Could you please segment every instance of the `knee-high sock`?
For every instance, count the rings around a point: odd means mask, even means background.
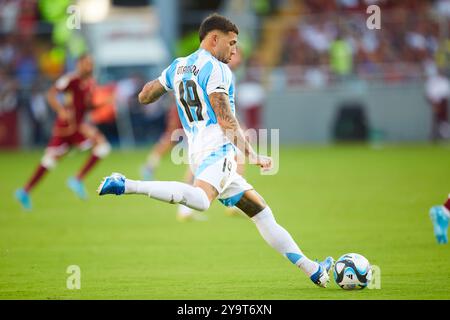
[[[77,175],[77,179],[81,181],[82,180],[83,180],[85,176],[94,166],[101,158],[95,155],[96,154],[91,154],[90,156]]]
[[[179,182],[169,181],[137,181],[126,179],[125,184],[125,194],[145,194],[155,199],[170,203],[179,203],[196,210],[203,211],[207,210],[210,206],[210,202],[207,195],[201,188],[192,186],[188,184]]]
[[[30,192],[34,187],[43,177],[48,170],[46,167],[41,164],[40,164],[36,170],[33,174],[30,179],[25,186],[24,189],[26,192]]]
[[[267,206],[266,208],[251,218],[256,225],[261,235],[268,244],[280,253],[289,259],[292,263],[296,265],[301,269],[309,276],[315,273],[318,269],[318,263],[314,262],[307,258],[299,248],[289,233],[281,226],[277,223],[272,213],[271,209]]]

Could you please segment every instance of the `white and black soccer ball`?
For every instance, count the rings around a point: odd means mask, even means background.
[[[372,271],[371,266],[368,260],[363,256],[359,254],[353,253],[349,253],[340,257],[336,262],[334,268],[334,278],[337,285],[346,290],[363,289],[369,284],[372,278]]]

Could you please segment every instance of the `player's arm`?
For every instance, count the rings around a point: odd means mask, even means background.
[[[57,113],[59,118],[63,120],[68,120],[69,116],[70,116],[69,113],[65,107],[59,102],[58,97],[57,97],[59,92],[56,86],[52,86],[47,92],[46,98],[47,98],[48,103],[53,110]]]
[[[163,85],[162,85],[158,79],[155,79],[145,84],[145,85],[139,94],[138,97],[140,103],[145,105],[156,101],[163,95],[167,92]]]
[[[212,107],[216,115],[219,124],[225,134],[240,151],[249,159],[251,163],[258,165],[264,169],[269,169],[271,166],[271,158],[257,155],[251,145],[245,137],[237,119],[231,111],[229,100],[229,96],[225,93],[221,92],[214,92],[209,95],[209,99]]]

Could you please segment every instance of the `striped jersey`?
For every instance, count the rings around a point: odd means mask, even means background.
[[[200,48],[195,52],[188,56],[175,59],[170,66],[166,68],[158,79],[167,91],[174,91],[177,106],[178,114],[188,140],[190,161],[194,164],[199,164],[206,156],[219,149],[230,142],[223,132],[217,120],[216,115],[210,103],[208,95],[217,92],[226,93],[229,98],[232,113],[235,114],[234,91],[234,84],[232,72],[228,66],[215,58],[207,50]]]

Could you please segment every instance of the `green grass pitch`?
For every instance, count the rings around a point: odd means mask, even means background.
[[[125,152],[115,151],[92,171],[86,181],[90,199],[85,202],[78,200],[65,185],[66,178],[76,172],[86,158],[86,154],[71,153],[42,182],[32,194],[34,209],[31,213],[24,213],[12,197],[14,189],[22,185],[32,172],[40,158],[42,152],[1,152],[0,211],[0,299],[450,299],[450,245],[436,245],[428,212],[431,205],[442,204],[450,190],[450,148],[443,146],[409,145],[374,149],[364,146],[308,147],[285,147],[281,149],[280,171],[276,176],[259,176],[257,168],[248,168],[247,178],[270,205],[279,223],[287,229],[309,257],[321,259],[330,254],[336,258],[345,253],[354,252],[362,254],[381,269],[381,290],[343,291],[332,280],[327,290],[314,286],[307,277],[263,241],[252,222],[244,217],[227,217],[220,203],[215,203],[207,213],[209,221],[180,223],[175,220],[176,207],[141,196],[98,197],[94,191],[103,176],[117,170],[132,178],[138,178],[139,168],[146,155],[146,150]],[[156,176],[161,180],[182,180],[184,167],[172,165],[169,158],[165,158]],[[81,270],[81,290],[66,289],[68,265],[78,265]]]

